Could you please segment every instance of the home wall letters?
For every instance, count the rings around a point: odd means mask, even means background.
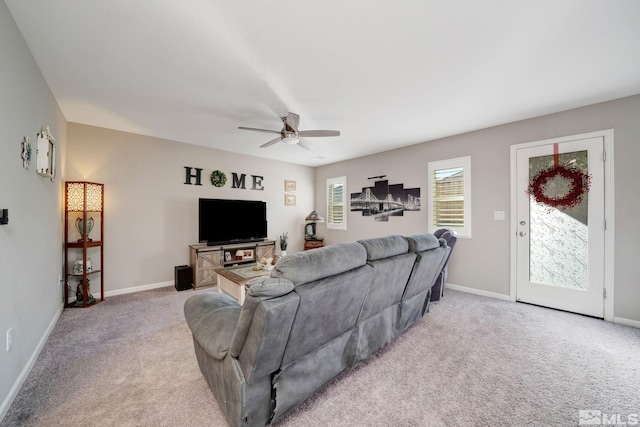
[[[185,172],[185,185],[202,185],[202,173],[203,169],[194,167],[184,166]],[[210,178],[211,184],[217,187],[224,187],[228,181],[225,173],[219,170],[216,170],[211,173]],[[232,171],[231,188],[243,189],[247,189],[246,184],[246,178],[247,174],[243,173],[239,174]],[[263,183],[264,177],[257,175],[251,175],[251,190],[264,191],[264,187]]]

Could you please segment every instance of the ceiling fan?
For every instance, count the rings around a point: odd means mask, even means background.
[[[280,142],[291,145],[296,144],[305,149],[312,150],[316,148],[310,143],[301,137],[325,137],[340,136],[340,131],[330,130],[306,130],[304,131],[298,130],[299,120],[299,115],[294,113],[289,112],[287,116],[281,118],[283,123],[283,128],[279,131],[265,129],[246,127],[239,127],[238,129],[255,131],[278,134],[278,137],[261,145],[260,148],[265,148]]]

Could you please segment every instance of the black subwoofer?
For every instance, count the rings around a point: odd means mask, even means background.
[[[175,287],[177,291],[187,290],[188,289],[192,289],[192,268],[186,265],[180,266],[175,266]]]

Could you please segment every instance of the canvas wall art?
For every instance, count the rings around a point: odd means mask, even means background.
[[[404,184],[389,184],[388,180],[381,180],[375,182],[373,187],[363,187],[361,193],[350,193],[350,209],[352,212],[361,211],[363,216],[373,216],[376,221],[388,221],[390,216],[403,216],[405,211],[420,211],[420,188],[404,188]]]

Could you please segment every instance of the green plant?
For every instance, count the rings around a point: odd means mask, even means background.
[[[283,251],[286,251],[288,244],[288,232],[284,232],[279,238],[280,249]]]

